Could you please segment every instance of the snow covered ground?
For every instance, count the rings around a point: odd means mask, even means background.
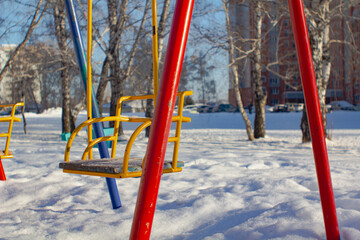
[[[205,114],[188,114],[194,121],[183,125],[179,159],[185,162],[184,172],[164,175],[161,182],[156,211],[151,235],[152,239],[208,239],[326,239],[316,177],[311,144],[300,144],[301,134],[299,128],[301,113],[267,113],[267,137],[252,142],[248,142],[240,114],[225,113]],[[61,113],[57,108],[40,115],[27,114],[28,134],[24,136],[21,123],[16,122],[10,148],[14,153],[14,158],[2,160],[8,180],[0,182],[0,239],[128,239],[130,232],[140,178],[116,180],[124,207],[116,210],[112,209],[104,178],[66,174],[58,168],[59,162],[63,161],[65,142],[60,141],[61,127],[60,123]],[[334,112],[328,115],[329,126],[333,139],[327,143],[339,224],[342,238],[355,240],[360,238],[360,112]],[[79,158],[86,144],[84,131],[77,138],[71,158]],[[142,156],[146,147],[146,138],[140,137],[133,149],[134,156]],[[78,121],[85,120],[85,113],[82,113]],[[128,126],[126,132],[129,136],[132,126]],[[4,130],[5,126],[1,125],[0,130]]]

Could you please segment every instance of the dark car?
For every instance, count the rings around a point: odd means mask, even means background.
[[[202,113],[206,112],[206,109],[210,106],[206,105],[202,105],[197,107],[197,112]]]
[[[216,107],[214,107],[213,111],[216,112],[235,112],[236,110],[236,109],[233,105],[227,104],[221,104],[217,105]]]
[[[283,104],[278,104],[274,106],[273,111],[274,112],[288,112],[288,111],[287,107]]]

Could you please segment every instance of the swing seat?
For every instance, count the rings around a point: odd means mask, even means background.
[[[60,163],[60,168],[62,168],[63,172],[87,175],[91,175],[107,177],[116,178],[136,177],[140,177],[142,172],[143,158],[129,158],[130,162],[127,169],[127,173],[123,171],[123,158],[111,158],[109,159],[94,159],[85,161],[81,160]],[[172,162],[165,160],[163,168],[165,174],[172,168]],[[177,161],[177,169],[181,171],[181,167],[185,166],[183,161]]]
[[[120,98],[117,104],[116,112],[116,116],[89,119],[78,126],[71,135],[66,146],[64,162],[59,164],[59,168],[62,168],[64,173],[69,173],[104,177],[117,178],[140,177],[142,174],[143,158],[136,158],[130,157],[131,148],[137,137],[142,131],[151,125],[153,119],[145,117],[131,117],[121,115],[121,106],[124,101],[141,100],[154,99],[154,95],[147,95],[143,96],[125,96]],[[101,137],[90,141],[83,153],[81,160],[70,161],[69,159],[71,146],[76,136],[81,129],[95,123],[113,121],[114,125],[113,135]],[[168,137],[168,142],[174,142],[173,155],[173,160],[164,162],[163,173],[181,172],[185,162],[178,161],[178,153],[179,147],[181,126],[182,122],[190,122],[191,118],[183,116],[183,109],[185,96],[192,95],[191,90],[177,93],[178,99],[178,106],[177,113],[172,118],[172,122],[176,124],[175,137]],[[122,122],[136,122],[141,124],[133,133],[128,141],[124,152],[124,156],[120,158],[115,156],[117,144],[119,123]],[[91,154],[93,147],[100,142],[107,142],[105,141],[112,142],[111,154],[111,158],[105,159],[86,159],[93,154]]]
[[[2,137],[6,138],[5,147],[5,149],[0,151],[0,158],[2,159],[13,158],[13,154],[9,149],[9,147],[11,136],[13,125],[14,122],[21,122],[21,119],[15,116],[16,107],[20,106],[24,106],[24,103],[20,102],[19,103],[13,104],[0,105],[0,108],[11,108],[10,115],[11,116],[0,117],[0,123],[9,123],[7,132],[3,133],[0,133],[0,138]]]

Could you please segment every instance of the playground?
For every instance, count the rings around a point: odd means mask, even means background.
[[[325,233],[311,144],[301,144],[301,135],[298,125],[301,117],[301,113],[267,113],[267,138],[252,142],[248,142],[238,113],[193,114],[183,113],[192,118],[192,124],[184,124],[178,160],[185,161],[183,172],[163,175],[161,183],[151,238],[158,239],[325,239]],[[140,178],[117,179],[117,183],[123,207],[113,210],[109,198],[105,180],[99,177],[64,174],[57,166],[63,159],[66,142],[60,140],[61,124],[61,109],[55,109],[40,115],[27,114],[28,134],[24,136],[21,122],[14,125],[10,146],[15,158],[2,160],[6,172],[7,180],[1,182],[0,207],[0,239],[129,239],[130,230],[135,207]],[[360,239],[360,195],[359,190],[360,172],[360,127],[359,122],[360,112],[335,111],[328,115],[329,125],[333,125],[333,140],[327,142],[340,232],[344,239]],[[80,156],[86,144],[86,131],[82,131],[73,151]],[[134,148],[140,157],[146,146],[146,140],[142,135]],[[79,123],[86,119],[86,112],[82,112],[78,119]],[[133,131],[131,125],[126,131],[128,137]],[[119,141],[119,154],[125,143]],[[281,122],[288,122],[280,131]],[[94,150],[95,157],[99,154]]]
[[[235,122],[227,119],[237,114],[220,114],[215,129],[207,128],[205,122],[209,122],[208,116],[193,116],[183,111],[185,95],[193,95],[191,91],[177,92],[191,18],[193,4],[192,0],[176,3],[160,84],[158,78],[156,2],[153,2],[153,82],[154,94],[143,96],[123,96],[118,99],[115,115],[101,118],[92,87],[91,55],[92,45],[92,2],[88,1],[87,49],[85,53],[73,3],[66,1],[74,44],[87,99],[87,109],[64,146],[58,138],[60,111],[55,109],[40,115],[30,115],[33,133],[24,138],[18,129],[13,130],[13,122],[20,122],[14,115],[14,106],[10,117],[1,120],[9,122],[9,128],[0,136],[8,139],[1,161],[13,158],[13,152],[8,150],[10,137],[13,133],[13,142],[22,146],[15,149],[17,158],[11,162],[9,178],[14,180],[4,185],[2,211],[5,238],[100,239],[149,239],[153,227],[152,239],[356,239],[360,238],[359,225],[359,194],[356,189],[359,151],[358,113],[338,113],[327,119],[331,122],[331,134],[335,139],[326,147],[318,94],[303,6],[301,1],[289,1],[289,9],[292,22],[312,143],[300,145],[295,127],[269,128],[267,138],[251,141],[244,140],[244,126],[222,129],[225,122]],[[121,109],[123,101],[153,99],[156,104],[153,118],[122,115]],[[105,210],[103,186],[86,175],[105,177],[113,210]],[[118,143],[118,128],[120,122],[141,124],[135,129],[125,129],[129,136],[128,141]],[[180,131],[183,123],[190,122],[191,118],[203,127],[185,129],[182,134],[182,143],[180,147]],[[114,122],[113,135],[105,135],[102,122]],[[283,119],[271,118],[269,122],[296,122],[286,114]],[[55,159],[64,173],[71,173],[70,177],[62,175],[52,167]],[[151,124],[150,138],[141,137],[140,133]],[[71,160],[71,154],[79,155],[82,151],[82,157],[76,161]],[[5,173],[1,162],[1,180],[6,181]],[[186,161],[187,172],[179,175]],[[125,191],[125,196],[120,200],[119,191]],[[131,178],[126,181],[122,180],[117,182],[116,178]],[[179,102],[177,109],[173,114],[175,102]],[[107,144],[112,144],[111,154]],[[167,146],[173,144],[172,152]],[[172,173],[172,178],[165,173]]]

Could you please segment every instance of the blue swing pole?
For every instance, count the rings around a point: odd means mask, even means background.
[[[81,34],[76,16],[74,7],[73,0],[65,0],[68,13],[70,27],[77,56],[82,79],[84,84],[85,92],[87,87],[87,77],[86,58],[83,44]],[[111,178],[106,178],[106,180],[113,209],[121,208],[121,203],[115,179]],[[100,118],[100,113],[94,92],[92,88],[91,98],[92,112],[92,118]],[[102,158],[110,158],[106,142],[100,142],[98,144],[100,156]],[[104,137],[103,127],[101,123],[94,123],[93,126],[96,138]]]

